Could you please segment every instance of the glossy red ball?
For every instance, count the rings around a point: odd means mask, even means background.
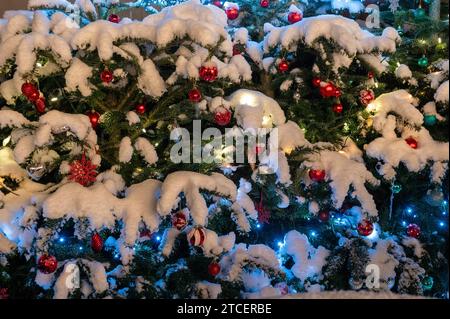
[[[142,103],[140,104],[138,104],[135,108],[136,113],[140,114],[141,115],[145,114],[147,110],[146,105]]]
[[[278,67],[278,69],[280,73],[283,73],[288,71],[289,69],[289,63],[284,59],[283,59],[279,62]]]
[[[222,107],[220,107],[215,113],[214,119],[216,124],[221,126],[225,126],[229,124],[231,121],[232,115],[231,111]]]
[[[330,219],[330,212],[328,211],[320,211],[318,215],[319,220],[323,222],[328,222]]]
[[[239,9],[236,7],[230,7],[225,10],[227,17],[230,20],[235,20],[239,15]]]
[[[98,112],[94,111],[91,111],[87,114],[89,118],[91,124],[94,129],[98,126],[100,118],[100,114]]]
[[[201,91],[198,89],[193,89],[188,93],[188,97],[191,102],[197,103],[201,101],[202,97]]]
[[[45,274],[50,274],[56,271],[57,267],[58,267],[58,263],[57,259],[53,256],[45,254],[39,257],[37,266],[40,271]]]
[[[414,238],[418,238],[420,236],[421,232],[421,231],[420,227],[416,224],[409,224],[407,227],[407,235]]]
[[[358,224],[357,229],[359,235],[363,236],[367,236],[371,235],[374,229],[374,226],[372,222],[366,219],[364,219]]]
[[[288,15],[288,19],[289,23],[293,24],[294,23],[301,21],[303,18],[303,14],[300,12],[290,12]]]
[[[265,8],[269,7],[270,3],[270,1],[268,0],[260,0],[260,6],[264,8]]]
[[[418,141],[412,137],[409,137],[405,139],[405,141],[411,148],[416,149],[418,148]]]
[[[101,72],[100,77],[102,82],[108,84],[112,82],[114,78],[114,76],[112,72],[108,70],[105,70]]]
[[[34,103],[35,107],[37,112],[41,114],[45,113],[46,106],[46,102],[44,97],[39,97]]]
[[[323,182],[325,179],[326,174],[325,170],[317,169],[313,169],[309,170],[309,176],[312,181],[317,182]]]
[[[91,240],[91,247],[93,251],[97,253],[102,251],[104,243],[102,237],[97,233],[96,233],[92,235]]]
[[[343,112],[343,105],[340,103],[336,103],[338,104],[334,104],[333,107],[333,112],[339,114]]]
[[[208,267],[208,272],[210,275],[215,277],[216,276],[220,273],[221,269],[221,268],[219,264],[215,262],[212,262]]]
[[[113,23],[119,23],[121,19],[120,18],[119,16],[115,14],[111,14],[110,16],[109,14],[108,21],[109,21]]]

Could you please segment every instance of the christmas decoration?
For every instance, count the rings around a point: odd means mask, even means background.
[[[374,77],[374,72],[373,71],[369,71],[367,76],[368,76],[369,79],[373,79]]]
[[[326,210],[322,211],[320,211],[318,215],[319,220],[323,222],[328,222],[330,218],[330,212]]]
[[[427,126],[432,126],[436,124],[437,120],[436,115],[434,114],[425,114],[424,117],[424,124]]]
[[[111,83],[114,79],[114,74],[110,71],[106,69],[105,70],[101,72],[100,77],[101,81],[106,84],[107,84]]]
[[[0,300],[5,300],[9,298],[9,293],[8,288],[0,288]]]
[[[418,148],[418,142],[415,138],[411,137],[409,137],[405,139],[405,141],[411,148],[416,149]]]
[[[309,172],[309,176],[312,181],[317,182],[323,182],[325,179],[326,174],[325,170],[317,169],[310,169]]]
[[[110,16],[109,14],[108,21],[109,21],[113,23],[118,23],[120,22],[120,18],[119,16],[115,14],[111,14]]]
[[[225,9],[225,10],[227,17],[230,20],[234,20],[238,18],[239,14],[239,8],[236,6],[230,6]]]
[[[360,93],[359,97],[360,101],[363,105],[367,105],[372,102],[375,98],[375,93],[370,89],[363,89],[365,90],[361,90]]]
[[[216,6],[222,8],[223,5],[221,1],[217,0],[214,0],[212,3]]]
[[[422,288],[425,290],[431,290],[433,288],[434,282],[433,278],[434,277],[428,276],[424,278],[422,282]]]
[[[424,56],[423,56],[417,60],[419,61],[417,62],[419,66],[424,68],[428,66],[428,58]]]
[[[289,12],[288,17],[288,19],[289,23],[293,24],[298,22],[302,20],[303,18],[303,14],[300,12]]]
[[[255,204],[255,208],[258,213],[258,222],[260,223],[264,223],[268,224],[270,219],[271,214],[270,210],[266,208],[263,202],[263,193],[261,193],[261,197],[259,202]]]
[[[336,103],[338,104],[334,104],[333,107],[333,112],[339,114],[343,112],[343,105],[340,103]]]
[[[45,274],[50,274],[56,271],[57,267],[58,267],[58,263],[57,259],[53,256],[45,254],[44,254],[39,257],[37,266],[39,270],[40,271]]]
[[[422,7],[418,7],[420,8],[415,9],[414,13],[414,17],[418,19],[421,19],[425,17],[426,15],[426,11]]]
[[[215,277],[216,276],[220,273],[221,269],[220,265],[216,262],[213,262],[209,264],[208,268],[208,272],[211,276]]]
[[[103,240],[101,236],[97,233],[94,233],[91,238],[91,247],[94,252],[98,253],[102,251],[103,247]]]
[[[392,192],[395,194],[397,194],[401,192],[402,188],[403,187],[399,184],[393,184],[391,187]]]
[[[336,87],[331,83],[321,83],[320,89],[320,93],[322,97],[326,98],[335,96],[336,92]]]
[[[204,242],[206,237],[206,233],[203,227],[199,226],[195,227],[193,227],[189,232],[187,236],[189,243],[193,246],[202,246]]]
[[[366,219],[364,219],[358,224],[357,228],[359,235],[363,236],[367,236],[371,235],[374,229],[374,226],[372,222]]]
[[[197,103],[201,101],[202,97],[201,91],[198,89],[195,88],[188,92],[188,97],[191,102]]]
[[[425,200],[430,206],[437,207],[441,206],[444,201],[444,195],[441,188],[439,187],[435,187],[433,188],[428,190],[425,197]]]
[[[89,112],[88,111],[87,115],[89,118],[91,125],[94,129],[96,129],[99,123],[100,118],[100,114],[97,112],[93,110]]]
[[[199,75],[201,79],[207,82],[214,82],[217,78],[218,74],[218,70],[216,66],[211,64],[207,65],[209,66],[202,66],[199,71]]]
[[[409,224],[407,227],[407,235],[411,237],[418,238],[420,235],[421,231],[420,227],[416,224]]]
[[[317,77],[315,77],[312,79],[312,83],[314,87],[320,87],[321,81],[321,79]]]
[[[279,62],[278,67],[278,71],[281,73],[287,72],[289,69],[289,63],[284,59],[283,59]]]
[[[135,109],[136,113],[142,115],[146,113],[147,109],[145,104],[141,103],[142,104],[138,104]]]
[[[45,113],[46,105],[46,103],[45,98],[41,97],[34,102],[35,107],[37,112],[41,114]]]
[[[97,171],[96,172],[97,166],[92,164],[90,160],[86,158],[85,154],[83,152],[82,158],[71,163],[70,166],[70,171],[69,180],[78,183],[83,186],[88,186],[96,181]]]
[[[234,45],[233,48],[233,56],[234,56],[242,54],[242,53],[238,45]]]
[[[260,6],[264,8],[265,8],[269,7],[270,1],[268,0],[260,0]]]
[[[22,85],[21,90],[23,94],[30,102],[34,102],[38,100],[40,96],[40,93],[36,86],[34,84],[26,82]]]
[[[225,126],[229,124],[231,121],[232,115],[231,111],[223,107],[219,107],[215,112],[214,119],[216,124],[221,126]]]
[[[184,212],[180,211],[181,212],[178,212],[172,216],[172,226],[179,230],[181,230],[186,227],[187,223],[187,218]]]

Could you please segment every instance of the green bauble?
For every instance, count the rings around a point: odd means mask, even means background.
[[[415,18],[420,19],[425,17],[426,13],[425,9],[424,9],[420,7],[418,8],[414,11],[414,14]]]
[[[418,65],[421,67],[427,67],[428,65],[428,58],[424,56],[418,59]]]
[[[434,114],[425,114],[424,117],[424,122],[426,126],[432,126],[436,124],[437,120],[436,115]]]
[[[424,290],[428,290],[432,289],[434,282],[433,278],[430,276],[428,276],[424,278],[422,282],[422,287]]]
[[[392,192],[395,194],[397,194],[401,192],[402,188],[403,187],[399,184],[393,184],[391,187]]]

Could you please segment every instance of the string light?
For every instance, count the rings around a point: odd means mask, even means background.
[[[59,238],[59,242],[62,243],[66,242],[65,241],[65,239],[66,238],[63,237]]]
[[[158,242],[162,239],[161,238],[160,236],[157,236],[156,239]]]
[[[261,224],[257,223],[259,224],[256,224],[256,228],[260,229],[261,228]]]
[[[277,244],[279,248],[280,246],[280,249],[283,245],[283,244],[280,240]]]

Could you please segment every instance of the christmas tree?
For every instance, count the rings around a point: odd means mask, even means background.
[[[332,293],[334,298],[379,295],[415,295],[448,299],[448,20],[428,16],[424,9],[433,4],[424,0],[419,5],[392,1],[380,3],[381,13],[368,10],[360,1],[190,1],[46,0],[30,0],[28,11],[8,11],[0,22],[0,255],[0,298],[85,298],[228,298],[319,297]],[[123,13],[132,8],[142,8],[148,15],[142,20],[132,20]]]

